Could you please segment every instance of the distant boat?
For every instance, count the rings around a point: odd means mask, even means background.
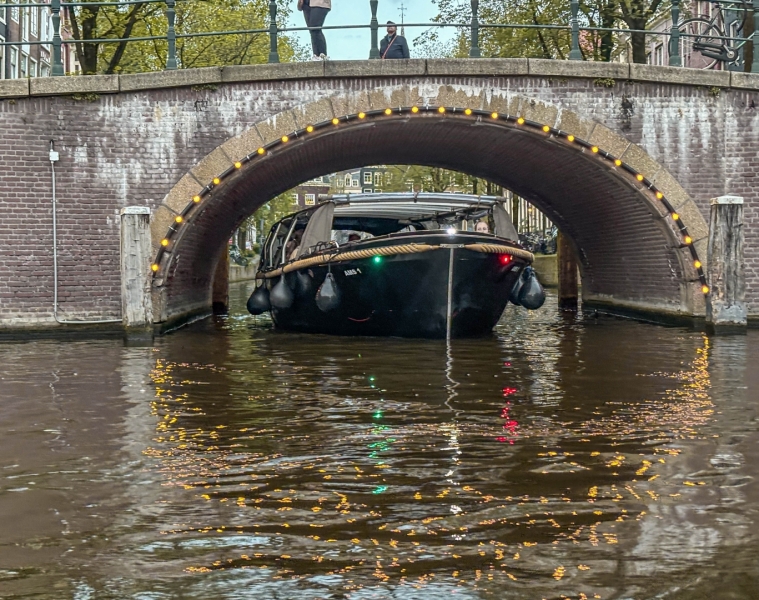
[[[333,195],[318,205],[289,215],[274,224],[262,248],[256,287],[248,302],[248,310],[255,315],[270,311],[275,326],[281,330],[327,334],[442,338],[480,336],[489,333],[500,318],[509,299],[528,308],[539,308],[546,297],[530,266],[534,256],[519,245],[517,233],[500,198],[455,194],[389,194]],[[486,228],[493,233],[474,230]]]

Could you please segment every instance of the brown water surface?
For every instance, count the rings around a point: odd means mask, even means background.
[[[127,347],[120,341],[36,341],[0,344],[0,597],[45,599],[292,598],[505,598],[756,599],[759,587],[759,331],[736,337],[709,337],[699,332],[612,319],[559,316],[553,300],[535,314],[510,306],[492,338],[451,342],[390,339],[353,339],[280,333],[244,314],[245,286],[236,286],[233,315],[205,321],[156,340],[152,347]]]

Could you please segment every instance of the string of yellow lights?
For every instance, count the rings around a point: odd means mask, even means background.
[[[468,108],[423,106],[389,108],[358,113],[313,124],[282,137],[260,148],[238,161],[231,167],[216,177],[197,194],[191,200],[169,229],[161,244],[152,267],[153,275],[160,273],[163,263],[169,261],[165,254],[170,251],[173,238],[179,234],[181,225],[187,226],[197,206],[210,196],[223,181],[247,164],[259,158],[265,157],[277,148],[331,125],[335,127],[355,121],[363,121],[369,118],[379,118],[390,116],[417,115],[421,113],[444,115],[463,115],[480,119],[489,117],[492,121],[507,126],[515,125],[537,130],[578,147],[582,151],[589,151],[626,173],[640,183],[662,203],[680,234],[682,245],[689,249],[703,294],[709,293],[704,271],[691,237],[682,219],[662,192],[655,187],[644,175],[620,159],[594,145],[573,135],[554,127],[517,116]]]

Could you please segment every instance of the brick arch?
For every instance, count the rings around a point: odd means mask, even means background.
[[[214,267],[232,231],[249,215],[274,196],[319,175],[370,164],[399,163],[446,167],[489,179],[512,190],[536,204],[573,240],[581,261],[584,301],[614,309],[696,317],[704,314],[703,274],[708,226],[695,204],[668,171],[638,146],[601,125],[564,108],[539,102],[522,95],[500,95],[484,90],[464,90],[442,85],[435,93],[415,87],[401,87],[385,91],[337,96],[277,114],[216,148],[177,183],[154,214],[151,230],[156,270],[153,281],[156,320],[166,322],[209,310]]]

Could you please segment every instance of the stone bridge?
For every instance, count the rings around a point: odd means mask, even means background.
[[[513,59],[477,59],[305,63],[230,67],[129,75],[29,79],[0,82],[0,329],[57,327],[61,322],[121,319],[120,209],[141,205],[151,209],[152,261],[151,286],[154,323],[167,325],[211,310],[213,274],[231,233],[251,213],[274,196],[316,176],[368,164],[418,164],[456,169],[491,180],[524,196],[546,213],[570,239],[580,260],[584,303],[614,310],[698,321],[705,313],[704,276],[710,199],[727,194],[745,197],[747,305],[750,319],[759,319],[759,75],[636,65]],[[55,164],[59,314],[54,316],[51,143],[61,159]]]

